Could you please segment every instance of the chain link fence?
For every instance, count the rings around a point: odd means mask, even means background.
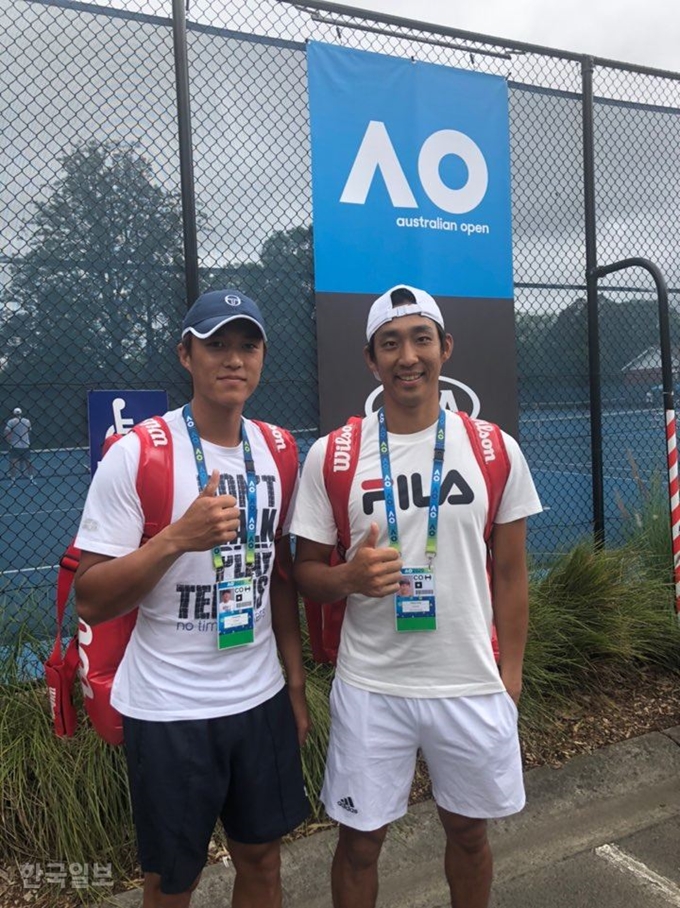
[[[190,388],[174,354],[185,293],[171,0],[117,0],[84,4],[58,0],[0,0],[2,182],[0,277],[0,382],[3,425],[18,406],[31,425],[30,459],[2,456],[0,603],[6,617],[29,614],[43,628],[51,611],[56,563],[75,529],[88,483],[87,389],[164,388],[173,406],[186,399]],[[500,75],[508,79],[510,99],[516,325],[518,349],[521,440],[548,510],[532,526],[529,544],[536,559],[564,550],[592,531],[583,146],[582,58],[374,16],[348,14],[323,3],[296,6],[274,0],[191,3],[187,34],[201,290],[235,285],[263,304],[271,342],[263,381],[252,401],[251,412],[294,429],[305,451],[318,426],[312,256],[312,226],[305,42],[310,39]],[[670,287],[672,338],[677,342],[680,283],[680,78],[596,62],[594,76],[598,261],[602,264],[642,255],[659,265]],[[607,539],[618,542],[640,484],[665,467],[657,303],[649,276],[633,270],[599,286]]]

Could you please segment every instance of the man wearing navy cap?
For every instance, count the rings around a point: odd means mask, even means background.
[[[135,485],[141,444],[132,431],[109,450],[92,481],[76,542],[83,552],[75,583],[78,614],[92,626],[139,607],[136,626],[113,683],[111,703],[123,716],[131,795],[144,881],[144,908],[186,908],[200,876],[217,819],[223,821],[236,874],[232,906],[281,906],[279,841],[308,815],[299,751],[308,729],[296,592],[290,577],[289,516],[283,520],[282,471],[264,429],[297,452],[290,434],[243,418],[243,407],[259,383],[268,338],[258,305],[239,291],[228,289],[204,293],[187,312],[178,349],[179,360],[193,378],[192,402],[165,415],[175,460],[172,522],[140,548],[143,516]],[[218,621],[218,601],[228,593],[234,608]]]

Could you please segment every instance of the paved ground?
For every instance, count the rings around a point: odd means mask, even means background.
[[[540,768],[526,773],[528,806],[519,816],[492,824],[492,837],[495,859],[494,908],[664,908],[680,904],[680,727],[661,733],[653,733],[576,758],[561,769]],[[443,840],[432,803],[423,803],[412,809],[408,818],[392,827],[381,858],[380,908],[444,908],[450,904],[442,870]],[[284,846],[283,867],[285,908],[330,908],[328,875],[336,833],[331,830]],[[228,908],[232,869],[215,865],[207,869],[192,902],[192,908]],[[137,908],[142,903],[138,893],[129,892],[115,898],[118,908]]]

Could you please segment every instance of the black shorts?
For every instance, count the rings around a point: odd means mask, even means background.
[[[124,718],[124,732],[134,819],[142,871],[161,874],[161,891],[170,895],[187,891],[203,869],[216,822],[219,817],[229,838],[244,844],[271,843],[300,824],[309,815],[309,805],[304,788],[297,732],[286,687],[271,699],[246,712],[213,719],[161,722]]]

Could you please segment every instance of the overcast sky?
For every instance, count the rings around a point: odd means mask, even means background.
[[[462,0],[349,0],[345,5],[453,27],[501,38],[512,39],[676,72],[680,72],[680,2],[675,0],[556,0]]]
[[[8,104],[0,112],[0,173],[0,229],[7,252],[22,253],[30,242],[35,202],[48,197],[66,151],[90,139],[131,142],[152,162],[155,174],[169,192],[178,190],[178,178],[171,31],[166,25],[91,14],[31,2],[0,0],[0,30],[7,38],[0,80]],[[406,43],[344,28],[315,25],[311,17],[275,0],[191,0],[192,19],[236,30],[252,30],[295,40],[295,47],[245,41],[199,29],[190,34],[196,201],[201,214],[200,247],[203,263],[219,264],[257,259],[263,242],[274,231],[311,221],[304,39],[329,40],[389,53],[403,53]],[[492,57],[471,62],[469,54],[450,53],[452,64],[507,75],[520,85],[556,88],[573,96],[542,94],[514,86],[511,91],[515,273],[519,282],[582,283],[583,245],[581,114],[574,97],[580,90],[580,66],[517,55],[510,64]],[[603,262],[638,254],[657,260],[674,286],[680,285],[677,228],[680,218],[680,116],[666,112],[600,104],[597,114],[599,254]],[[508,0],[477,0],[483,12],[453,15],[461,0],[352,0],[352,4],[381,5],[395,15],[427,17],[469,30],[612,58],[680,69],[680,50],[677,62],[624,55],[621,42],[636,35],[644,51],[643,29],[628,25],[615,36],[602,20],[597,41],[575,15],[564,25],[555,13],[550,23],[531,11],[539,0],[514,0],[512,18],[503,10]],[[647,102],[680,109],[680,82],[639,77],[612,78],[606,70],[595,86],[597,96]],[[130,10],[135,7],[167,17],[170,0],[112,0]],[[441,46],[412,45],[419,60],[449,61]],[[679,13],[658,38],[677,37]],[[650,17],[667,0],[645,0]],[[588,0],[596,19],[605,0]],[[573,11],[586,0],[570,0]],[[44,35],[60,37],[45,43]],[[111,8],[111,0],[96,0]]]

